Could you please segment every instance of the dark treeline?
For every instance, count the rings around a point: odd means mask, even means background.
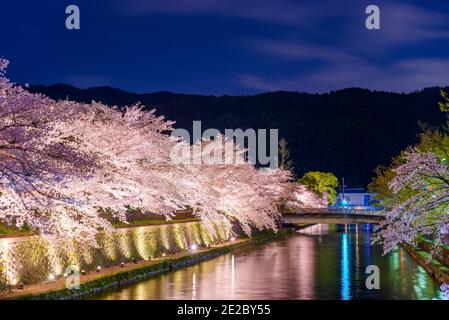
[[[440,88],[430,88],[417,92],[405,94],[372,91],[364,89],[352,88],[321,94],[313,94],[281,91],[250,96],[208,96],[159,92],[147,94],[136,94],[109,87],[81,89],[62,84],[48,86],[30,86],[29,91],[43,93],[55,99],[69,99],[84,102],[97,101],[121,106],[134,103],[139,101],[145,105],[156,109],[167,118],[177,122],[175,127],[191,130],[193,120],[202,120],[202,129],[215,128],[222,130],[229,128],[266,128],[279,128],[279,136],[287,139],[292,158],[296,175],[300,176],[306,171],[331,171],[340,178],[344,176],[346,184],[350,186],[366,186],[370,181],[376,166],[380,164],[388,164],[392,156],[397,154],[405,147],[418,141],[417,136],[420,131],[419,121],[439,126],[446,119],[439,109],[437,103],[440,99]]]

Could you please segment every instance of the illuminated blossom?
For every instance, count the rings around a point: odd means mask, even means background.
[[[20,226],[26,225],[43,234],[56,239],[84,241],[96,245],[96,234],[100,231],[112,232],[111,218],[126,221],[127,207],[139,208],[143,213],[152,212],[169,219],[180,209],[190,208],[192,212],[208,225],[221,221],[230,231],[233,224],[239,224],[245,233],[250,235],[253,229],[277,229],[279,216],[278,205],[281,200],[294,209],[306,206],[322,206],[322,201],[301,186],[293,182],[291,173],[285,170],[259,169],[245,159],[245,151],[232,141],[219,136],[212,140],[202,140],[193,145],[168,135],[174,123],[156,115],[154,110],[145,112],[140,104],[121,109],[96,102],[86,104],[69,101],[55,101],[41,95],[30,93],[18,86],[13,85],[3,74],[8,62],[0,59],[0,220]],[[173,151],[181,147],[192,151],[180,156],[192,157],[191,162],[173,161]]]
[[[375,241],[383,241],[385,253],[391,251],[396,244],[403,242],[414,245],[419,235],[431,235],[435,237],[436,243],[446,228],[449,220],[449,173],[447,165],[441,160],[431,153],[421,153],[416,150],[412,149],[405,154],[405,162],[395,169],[396,176],[390,182],[389,187],[396,193],[403,192],[408,195],[404,201],[398,203],[388,212],[386,220],[380,226]]]

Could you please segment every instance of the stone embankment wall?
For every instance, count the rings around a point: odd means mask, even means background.
[[[433,242],[429,240],[423,240],[418,243],[419,248],[420,248],[425,251],[431,253],[432,256],[443,264],[449,267],[449,247],[447,246],[441,246],[435,247]]]
[[[230,237],[223,228],[216,226],[211,231],[199,222],[187,222],[170,224],[125,228],[116,230],[112,237],[100,234],[98,238],[99,248],[94,248],[76,244],[60,247],[38,236],[0,238],[0,291],[5,290],[10,286],[25,285],[41,282],[54,277],[61,277],[68,266],[75,266],[81,270],[95,270],[98,266],[105,267],[118,265],[122,262],[127,263],[133,260],[147,260],[167,254],[188,250],[192,245],[203,246],[224,241]]]

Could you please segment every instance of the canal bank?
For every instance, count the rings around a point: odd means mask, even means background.
[[[251,247],[247,250],[235,250],[200,263],[166,273],[126,286],[107,291],[87,298],[97,300],[231,300],[268,300],[272,299],[309,300],[346,300],[350,299],[359,300],[393,299],[391,300],[442,299],[440,286],[403,248],[398,247],[385,256],[381,245],[371,244],[373,225],[316,225],[277,240]],[[367,267],[375,265],[379,268],[380,282],[380,289],[371,289],[365,285],[370,273],[366,273]]]
[[[83,242],[69,241],[62,244],[47,238],[36,235],[23,236],[12,234],[7,237],[0,239],[0,294],[12,288],[19,288],[59,279],[72,271],[67,268],[88,272],[95,272],[99,268],[107,268],[138,261],[149,260],[186,251],[193,247],[207,247],[211,245],[223,243],[231,239],[231,233],[220,223],[212,224],[207,226],[198,221],[187,221],[177,223],[155,224],[151,223],[146,225],[118,228],[113,232],[108,234],[101,232],[96,235],[97,246],[86,246]],[[239,230],[234,230],[237,235],[241,234]]]
[[[409,285],[410,290],[422,287],[420,293],[415,293],[418,299],[432,297],[430,292],[425,293],[433,278],[440,282],[446,282],[441,276],[441,270],[446,268],[434,260],[429,266],[438,266],[438,269],[429,268],[424,250],[417,250],[404,247],[393,252],[385,263],[380,246],[370,246],[370,225],[344,225],[335,227],[324,225],[317,225],[301,231],[292,237],[284,237],[293,233],[291,229],[283,230],[277,234],[269,233],[262,233],[250,239],[240,239],[203,246],[199,246],[193,250],[178,252],[145,260],[128,262],[122,266],[112,266],[103,268],[98,272],[91,270],[80,277],[80,290],[67,290],[64,278],[31,285],[0,295],[0,299],[62,299],[101,298],[111,292],[114,299],[122,299],[113,293],[127,292],[128,288],[139,288],[138,292],[149,290],[156,292],[170,292],[171,285],[156,288],[153,281],[160,282],[161,277],[177,279],[179,274],[196,266],[213,265],[223,257],[232,257],[232,263],[238,261],[241,251],[261,257],[260,246],[252,246],[258,244],[270,247],[299,238],[299,243],[292,245],[285,253],[282,246],[269,254],[266,258],[268,265],[264,273],[256,278],[252,279],[263,266],[265,259],[247,267],[250,282],[257,282],[259,277],[269,283],[277,283],[280,277],[287,275],[292,278],[285,279],[285,283],[292,282],[298,284],[298,288],[290,288],[289,292],[297,289],[307,291],[295,296],[274,296],[273,298],[292,298],[307,299],[312,298],[339,299],[331,294],[341,290],[341,299],[356,298],[371,298],[373,292],[366,292],[358,286],[364,283],[364,271],[367,265],[381,265],[382,282],[382,288],[397,285],[389,294],[385,294],[385,298],[409,298],[405,292],[399,293],[403,285]],[[328,278],[333,272],[338,273],[340,288],[327,284],[321,288],[313,288],[313,283]],[[182,286],[188,286],[193,282],[200,286],[200,276],[194,272],[193,278]],[[327,267],[314,271],[319,279],[311,279],[309,273],[320,264]],[[283,273],[272,279],[266,276],[279,269],[278,264]],[[269,297],[247,295],[240,298],[268,299]],[[314,296],[308,291],[328,292],[322,296]],[[289,266],[293,262],[300,265],[289,272]],[[169,293],[163,297],[169,299],[178,298]],[[222,283],[214,283],[215,280],[210,280],[213,286],[221,287]],[[159,299],[152,293],[144,298]],[[240,275],[236,266],[234,280]],[[131,299],[136,298],[132,295],[123,294]],[[277,261],[284,256],[287,260]],[[439,285],[433,284],[436,291]],[[360,291],[367,296],[362,297]],[[153,284],[145,285],[149,281]],[[221,295],[214,298],[223,298]],[[230,296],[235,293],[229,292]],[[234,286],[238,288],[237,282]]]
[[[66,289],[66,279],[60,279],[56,281],[34,284],[21,289],[15,289],[10,292],[6,293],[0,295],[0,299],[77,299],[92,295],[98,294],[103,291],[121,287],[147,279],[160,274],[173,271],[202,262],[233,251],[246,248],[284,237],[292,233],[294,229],[283,229],[277,233],[269,232],[263,232],[252,238],[237,239],[223,244],[211,245],[205,248],[199,248],[192,251],[175,253],[171,255],[150,260],[136,261],[130,264],[105,268],[98,272],[94,272],[84,275],[80,275],[80,286],[78,290],[70,289]]]
[[[441,253],[432,255],[429,253],[432,249],[428,243],[422,242],[418,244],[418,247],[413,247],[407,244],[403,244],[401,245],[407,252],[413,258],[427,271],[430,276],[441,284],[445,283],[449,283],[449,269],[447,264],[440,262],[440,261],[445,259],[437,260],[442,255]],[[447,250],[448,249],[443,249],[443,255]]]

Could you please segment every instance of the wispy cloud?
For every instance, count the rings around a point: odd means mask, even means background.
[[[281,80],[267,79],[260,76],[247,74],[236,74],[236,81],[242,86],[246,88],[253,89],[260,91],[268,91],[289,90],[296,91],[300,89],[300,83],[294,79],[285,80]]]
[[[326,45],[314,45],[303,43],[294,42],[282,40],[251,40],[244,43],[244,46],[257,53],[274,56],[282,58],[304,60],[338,61],[358,61],[359,57],[339,47]]]
[[[328,65],[324,68],[319,68],[311,72],[287,78],[266,77],[250,74],[240,74],[236,75],[236,81],[244,87],[260,91],[290,90],[295,91],[318,92],[324,92],[341,89],[349,87],[359,87],[368,88],[374,90],[383,90],[401,92],[407,92],[421,89],[426,87],[439,86],[445,86],[449,85],[449,57],[446,59],[413,59],[401,60],[389,65],[376,65],[365,61],[348,65],[341,63],[337,63]]]
[[[365,28],[365,7],[370,3],[358,0],[324,1],[316,2],[297,0],[159,0],[152,1],[129,0],[122,4],[122,10],[128,14],[141,15],[157,13],[191,15],[214,15],[222,17],[239,18],[285,26],[290,32],[284,30],[281,37],[272,32],[269,39],[261,37],[240,39],[240,44],[252,55],[271,58],[283,66],[291,65],[287,72],[267,76],[268,72],[264,67],[246,71],[241,68],[236,74],[235,79],[242,87],[265,91],[280,90],[323,91],[353,86],[384,90],[407,91],[435,85],[447,85],[449,81],[449,61],[440,57],[448,52],[424,52],[413,48],[437,41],[447,41],[449,37],[449,15],[414,1],[415,5],[407,4],[403,1],[379,0],[375,3],[381,8],[381,30],[369,31]]]
[[[399,44],[409,42],[421,41],[431,39],[440,39],[449,38],[449,15],[421,7],[414,6],[401,3],[387,2],[382,7],[381,15],[382,21],[382,27],[379,33],[379,39],[383,39],[384,42],[391,42],[394,44]]]
[[[367,35],[380,35],[378,38],[386,42],[404,42],[443,38],[449,37],[449,32],[447,28],[449,24],[449,18],[446,14],[419,6],[406,4],[402,2],[388,0],[379,0],[375,3],[381,8],[381,21],[382,29],[375,33],[367,33],[364,27],[365,7],[370,3],[357,0],[326,0],[315,2],[304,0],[155,0],[151,1],[143,0],[128,0],[119,3],[120,10],[126,14],[141,15],[156,13],[193,15],[204,14],[221,16],[246,18],[266,22],[284,25],[308,27],[318,34],[323,33],[328,34],[339,33],[341,37],[355,36],[361,32]],[[345,26],[342,30],[335,28],[331,21],[342,18],[346,21]]]
[[[86,88],[100,86],[110,85],[110,86],[114,84],[114,78],[108,76],[96,75],[73,75],[64,79],[63,82],[70,84],[79,88]]]
[[[406,48],[411,48],[417,45],[423,45],[432,41],[449,41],[449,14],[438,11],[425,8],[397,2],[387,1],[389,2],[381,2],[380,8],[381,14],[381,30],[369,31],[363,26],[362,20],[353,25],[358,27],[348,28],[340,38],[340,48],[372,57],[388,55],[391,52]]]
[[[304,25],[310,23],[310,20],[329,15],[327,11],[319,10],[310,1],[286,0],[181,0],[158,0],[154,1],[136,0],[129,0],[122,3],[121,7],[123,11],[128,14],[140,15],[152,13],[192,14],[213,14],[221,16],[236,17],[246,18],[260,21],[285,25]],[[331,4],[333,1],[325,0],[325,2]],[[346,2],[349,0],[341,0]]]
[[[355,86],[381,90],[410,91],[430,86],[449,84],[449,59],[439,57],[440,52],[416,52],[409,49],[418,45],[424,45],[426,41],[447,41],[449,37],[449,15],[423,8],[392,1],[381,5],[381,31],[367,31],[359,20],[355,25],[354,15],[349,15],[347,27],[336,37],[327,37],[331,40],[326,43],[320,40],[303,37],[275,39],[247,39],[241,42],[242,46],[255,54],[267,56],[292,65],[292,70],[297,69],[297,76],[270,77],[260,76],[252,72],[237,74],[236,79],[240,85],[257,90],[279,90],[326,91]],[[299,60],[311,63],[306,70],[295,62]],[[399,55],[395,54],[399,50],[404,51]]]

